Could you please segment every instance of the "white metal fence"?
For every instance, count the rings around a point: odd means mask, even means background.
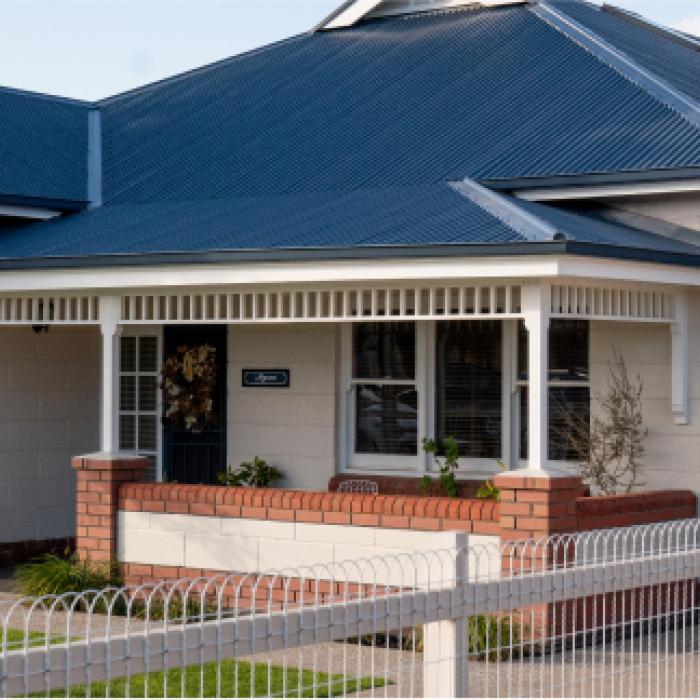
[[[265,574],[234,574],[34,599],[6,600],[0,610],[0,695],[179,697],[479,696],[694,697],[700,696],[700,634],[696,580],[700,572],[700,521],[684,521],[625,529],[594,532],[536,542],[392,556]]]

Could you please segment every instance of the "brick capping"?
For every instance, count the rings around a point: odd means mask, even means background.
[[[499,535],[499,503],[489,500],[436,497],[345,494],[277,489],[256,489],[221,486],[147,483],[123,483],[118,488],[119,510],[168,513],[284,521],[439,531],[452,530],[478,534]]]

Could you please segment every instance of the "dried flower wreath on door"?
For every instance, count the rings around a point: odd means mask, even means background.
[[[216,349],[209,345],[177,346],[176,351],[166,359],[162,371],[165,400],[165,419],[173,424],[195,434],[199,434],[217,422],[213,399],[217,378]]]

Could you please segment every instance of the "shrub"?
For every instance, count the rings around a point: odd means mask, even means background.
[[[519,623],[508,618],[486,615],[469,616],[468,623],[468,652],[474,659],[492,661],[509,659],[523,653],[521,628]],[[385,648],[398,649],[420,653],[424,652],[424,632],[423,625],[387,634],[366,635],[359,638],[347,639],[348,643]]]
[[[252,461],[242,463],[238,469],[233,470],[230,468],[224,473],[219,473],[218,478],[219,482],[225,485],[232,486],[244,486],[258,488],[263,488],[267,487],[283,478],[283,473],[275,467],[271,466],[264,460],[256,456]]]
[[[441,445],[433,439],[428,438],[424,438],[422,442],[423,450],[427,453],[435,456],[435,462],[439,469],[439,481],[441,488],[445,495],[455,498],[458,494],[458,486],[456,480],[455,473],[458,467],[459,449],[457,442],[454,437],[448,436]],[[423,492],[427,492],[432,480],[429,475],[424,475],[420,482],[420,487]],[[444,458],[442,462],[436,458],[442,448],[444,452]]]
[[[99,563],[88,560],[80,560],[74,555],[64,558],[53,555],[46,555],[38,560],[20,565],[16,570],[16,576],[19,582],[20,591],[27,596],[61,595],[69,593],[79,593],[90,590],[98,590],[121,585],[116,563]]]

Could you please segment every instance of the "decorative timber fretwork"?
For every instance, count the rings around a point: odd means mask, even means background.
[[[59,296],[45,295],[43,296],[0,296],[0,325],[34,325],[67,324],[75,325],[84,324],[96,324],[99,320],[99,296],[83,295]]]
[[[122,297],[122,322],[127,323],[217,323],[310,322],[372,320],[411,320],[447,318],[515,318],[520,316],[520,286],[511,284],[471,285],[362,288],[295,289],[227,292],[216,291],[187,294],[141,294]]]
[[[646,322],[671,322],[676,320],[677,306],[677,293],[639,287],[604,287],[589,285],[551,285],[551,318],[578,318],[596,320],[610,320]]]

